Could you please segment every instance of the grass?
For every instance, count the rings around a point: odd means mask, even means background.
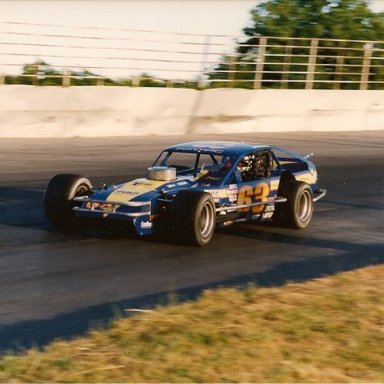
[[[137,314],[131,317],[116,320],[108,330],[94,331],[85,337],[68,342],[58,341],[54,342],[41,351],[33,349],[20,356],[6,356],[0,360],[0,382],[308,382],[384,382],[384,266],[376,266],[315,280],[301,284],[290,284],[277,288],[218,289],[205,292],[197,301],[163,307]]]

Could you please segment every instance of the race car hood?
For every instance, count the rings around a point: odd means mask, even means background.
[[[144,200],[153,198],[153,193],[173,193],[171,192],[186,188],[190,188],[193,183],[191,180],[184,178],[171,181],[162,181],[152,180],[145,178],[141,178],[120,185],[103,188],[103,187],[96,189],[94,193],[91,197],[91,199],[100,200],[108,202],[121,203],[138,200]]]

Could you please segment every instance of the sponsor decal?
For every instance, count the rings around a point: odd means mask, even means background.
[[[224,150],[224,148],[230,146],[230,144],[219,144],[211,143],[205,144],[197,143],[192,145],[192,148],[196,149],[198,153],[199,152],[204,151],[208,151],[212,153],[222,153]]]
[[[179,186],[182,186],[190,184],[186,181],[181,181],[179,182],[173,183],[166,185],[166,188],[170,189],[175,188]]]
[[[227,188],[226,192],[227,194],[230,202],[236,202],[238,193],[237,185],[230,185],[228,190]]]
[[[208,189],[204,191],[208,193],[214,198],[222,198],[226,197],[226,194],[224,190],[218,189]]]
[[[131,182],[131,185],[136,186],[147,186],[151,187],[152,185],[151,181],[148,181],[144,179],[145,180],[138,180]]]
[[[119,190],[113,193],[118,194],[120,194],[134,196],[132,197],[140,195],[141,193],[133,191]]]
[[[277,179],[272,179],[270,182],[270,189],[271,191],[275,191],[278,190],[279,185],[280,181],[280,178],[275,178]]]
[[[123,202],[127,202],[136,197],[145,193],[150,192],[162,186],[168,182],[152,180],[144,179],[139,179],[124,184],[117,189],[108,196],[107,201]]]
[[[205,192],[210,193],[214,199],[223,199],[230,198],[228,199],[232,202],[235,202],[237,199],[237,187],[236,189],[232,188],[227,188],[225,189],[209,189],[205,190]]]

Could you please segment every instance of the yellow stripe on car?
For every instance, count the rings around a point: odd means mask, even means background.
[[[317,175],[310,174],[312,173],[310,172],[306,172],[304,173],[296,174],[295,176],[296,180],[305,182],[306,183],[311,185],[316,183],[317,181]]]
[[[168,183],[163,181],[149,180],[144,178],[142,179],[138,179],[124,184],[116,190],[110,194],[106,200],[116,202],[125,202],[129,201],[138,196],[152,191]]]

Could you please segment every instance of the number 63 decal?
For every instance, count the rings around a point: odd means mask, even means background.
[[[249,185],[245,185],[241,187],[238,194],[237,203],[239,205],[245,205],[252,204],[258,202],[266,201],[269,195],[270,191],[269,185],[265,183],[261,183],[253,187]],[[266,205],[258,205],[256,206],[241,208],[237,211],[242,212],[248,212],[251,210],[253,214],[261,213]]]

